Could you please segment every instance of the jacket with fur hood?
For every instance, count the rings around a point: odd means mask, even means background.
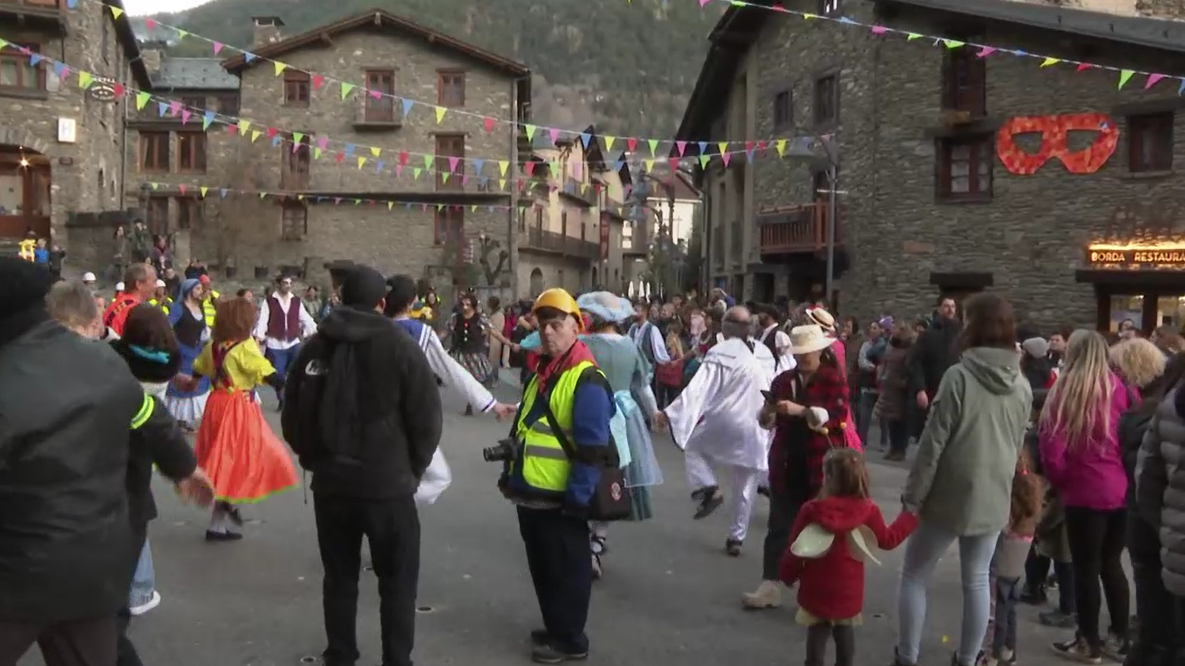
[[[1136,462],[1136,504],[1143,519],[1160,533],[1162,573],[1166,588],[1176,597],[1185,597],[1185,417],[1185,393],[1179,387],[1170,392],[1160,404],[1144,438]]]

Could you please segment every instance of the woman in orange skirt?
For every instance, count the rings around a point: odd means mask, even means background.
[[[287,446],[272,432],[255,400],[255,387],[266,384],[282,390],[282,383],[251,337],[256,314],[255,305],[243,298],[232,298],[218,302],[212,338],[193,363],[194,376],[208,377],[213,384],[198,431],[195,446],[196,458],[213,483],[217,500],[206,536],[206,541],[232,541],[242,539],[242,534],[231,530],[231,525],[241,526],[242,520],[236,505],[256,502],[297,485],[297,475]]]

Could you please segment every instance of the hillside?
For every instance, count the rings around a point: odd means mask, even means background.
[[[534,115],[541,124],[576,128],[594,121],[610,132],[640,136],[670,136],[676,129],[707,50],[706,36],[721,14],[724,3],[711,3],[705,10],[688,0],[585,0],[337,0],[333,2],[310,2],[306,0],[217,0],[189,11],[155,16],[159,21],[235,46],[249,45],[252,15],[279,15],[286,23],[286,34],[295,34],[376,6],[527,63],[535,73]],[[193,40],[183,42],[176,48],[182,55],[209,55],[208,45]]]

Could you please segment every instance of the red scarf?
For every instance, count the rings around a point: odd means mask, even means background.
[[[581,363],[587,361],[595,364],[595,359],[583,341],[577,340],[565,354],[555,358],[540,356],[536,372],[538,390],[541,395],[550,388],[551,380],[557,378],[567,370]]]

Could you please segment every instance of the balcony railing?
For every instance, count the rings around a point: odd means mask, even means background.
[[[43,27],[49,25],[56,26],[57,31],[61,34],[65,34],[66,28],[66,19],[63,0],[0,0],[0,16],[15,15],[20,20],[35,20]],[[5,20],[0,18],[0,24],[4,24]]]
[[[565,256],[589,260],[596,260],[600,255],[600,248],[597,242],[584,240],[543,229],[533,227],[528,229],[525,237],[520,242],[521,249],[555,253]]]
[[[783,208],[763,213],[758,216],[758,223],[760,234],[760,250],[762,254],[785,254],[812,253],[825,250],[827,246],[828,205],[825,201]],[[836,245],[840,244],[842,237],[840,232],[842,217],[842,208],[836,226]]]
[[[384,97],[377,100],[368,96],[360,101],[355,111],[354,127],[358,130],[382,130],[397,129],[403,126],[403,106],[393,98]]]
[[[585,184],[570,177],[565,177],[562,187],[560,191],[565,194],[581,201],[590,206],[597,206],[597,193],[592,184]]]
[[[54,11],[60,10],[62,4],[60,0],[0,0],[0,9],[8,9],[15,5],[16,6]]]

